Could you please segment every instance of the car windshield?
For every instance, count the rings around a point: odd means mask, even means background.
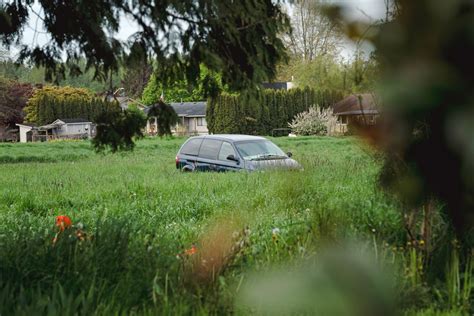
[[[287,157],[283,151],[273,143],[267,140],[258,140],[260,141],[237,142],[235,145],[241,156],[246,160],[253,160],[276,159],[283,159]]]

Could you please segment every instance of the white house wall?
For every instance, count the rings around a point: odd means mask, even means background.
[[[192,134],[196,133],[199,134],[208,134],[207,122],[205,122],[205,125],[199,126],[197,124],[197,117],[186,117],[185,120],[185,126],[187,126],[188,132]],[[205,120],[205,117],[202,118]]]
[[[61,130],[58,130],[59,135],[67,135],[86,134],[90,135],[91,128],[90,123],[81,123],[79,124],[66,124],[62,126]]]
[[[25,143],[27,142],[27,132],[31,131],[32,128],[28,126],[19,126],[19,130],[20,142]]]
[[[205,135],[209,133],[207,126],[207,122],[205,122],[205,117],[201,117],[204,119],[204,125],[200,126],[197,125],[197,117],[185,117],[181,116],[179,119],[178,125],[172,128],[171,130],[174,134],[178,132],[180,126],[184,126],[186,130],[186,133],[190,134],[194,134]],[[156,133],[156,121],[153,119],[147,121],[146,129],[145,129],[147,133]]]

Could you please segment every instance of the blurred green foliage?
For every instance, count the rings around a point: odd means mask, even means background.
[[[462,235],[473,231],[474,223],[474,147],[473,136],[474,116],[473,105],[474,63],[471,57],[474,53],[474,38],[472,34],[474,17],[474,5],[472,1],[457,0],[440,2],[399,0],[397,4],[401,9],[398,16],[392,21],[383,25],[374,40],[379,58],[382,63],[382,78],[380,90],[384,99],[384,105],[387,116],[387,127],[383,132],[384,146],[387,157],[383,179],[385,184],[396,192],[409,204],[418,205],[433,198],[442,201],[457,231]],[[411,184],[408,191],[407,184]],[[469,243],[474,244],[472,238]]]

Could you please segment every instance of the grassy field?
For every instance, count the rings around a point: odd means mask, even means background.
[[[111,155],[95,154],[88,142],[68,142],[0,145],[0,315],[21,314],[187,314],[270,313],[265,305],[255,306],[251,292],[268,283],[285,284],[286,280],[253,277],[283,267],[304,275],[308,261],[332,267],[334,275],[345,275],[346,280],[333,288],[334,306],[347,301],[349,314],[366,315],[380,308],[380,293],[374,295],[378,283],[361,283],[383,278],[361,262],[362,271],[368,272],[365,280],[354,267],[353,260],[363,252],[367,260],[389,272],[383,273],[392,281],[386,281],[388,306],[408,314],[469,313],[472,285],[468,276],[473,270],[460,271],[454,255],[439,268],[453,277],[447,280],[434,268],[436,261],[424,262],[421,249],[408,246],[400,206],[377,189],[377,176],[381,164],[378,157],[355,138],[277,138],[273,140],[285,151],[292,151],[295,157],[304,167],[304,171],[294,172],[181,173],[175,169],[175,154],[185,139],[146,139],[138,142],[135,152]],[[59,230],[55,227],[56,215],[69,215],[76,226],[59,234],[53,245],[53,239]],[[325,290],[317,287],[306,290],[297,281],[294,288],[305,293],[327,294]],[[336,266],[330,264],[333,257],[324,255],[327,248],[340,251]],[[281,301],[299,293],[280,293],[270,296]],[[314,277],[334,285],[336,281],[322,274]],[[77,238],[76,233],[81,224],[86,238]],[[303,312],[314,311],[315,306],[308,306]]]

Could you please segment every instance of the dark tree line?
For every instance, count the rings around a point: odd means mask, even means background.
[[[247,95],[223,94],[215,98],[210,99],[208,103],[206,117],[209,131],[212,133],[233,133],[263,135],[271,135],[273,129],[278,128],[287,128],[289,123],[294,117],[297,114],[307,110],[312,106],[318,105],[322,107],[327,107],[343,98],[343,96],[341,92],[328,90],[322,91],[317,91],[313,89],[305,88],[306,89],[276,90],[265,90],[256,97],[251,97]]]

